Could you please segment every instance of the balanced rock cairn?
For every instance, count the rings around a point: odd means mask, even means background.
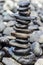
[[[19,3],[19,7],[17,8],[18,12],[15,14],[14,15],[15,19],[16,17],[16,23],[14,28],[15,30],[15,32],[12,32],[12,35],[16,37],[14,44],[15,45],[14,54],[16,57],[15,59],[20,63],[24,65],[27,64],[33,64],[34,59],[35,57],[33,53],[34,52],[29,51],[31,50],[30,47],[31,44],[29,43],[28,39],[30,36],[30,31],[28,29],[28,25],[31,21],[30,16],[31,11],[30,6],[30,1],[24,0],[25,1],[20,1]]]

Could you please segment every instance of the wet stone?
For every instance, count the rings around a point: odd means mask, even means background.
[[[39,26],[38,28],[38,25],[30,25],[28,28],[28,29],[32,30],[35,29],[33,30],[38,30]]]
[[[22,48],[26,49],[26,48],[30,47],[30,43],[26,44],[21,44],[14,41],[16,40],[11,40],[9,43],[9,45],[16,47]]]
[[[22,57],[20,57],[19,61],[20,63],[25,65],[26,64],[32,64],[30,65],[34,64],[35,56],[31,51],[29,54],[29,55]]]
[[[18,48],[16,49],[15,47],[14,52],[15,54],[19,56],[21,55],[22,56],[26,55],[24,54],[28,55],[30,50],[32,49],[28,48],[24,49],[20,48],[22,49]]]

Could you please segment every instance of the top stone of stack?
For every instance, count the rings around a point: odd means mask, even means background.
[[[20,8],[21,7],[28,7],[30,4],[30,0],[20,0],[18,4]]]

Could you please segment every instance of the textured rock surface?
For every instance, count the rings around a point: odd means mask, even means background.
[[[17,1],[18,3],[18,0],[15,1],[15,0],[0,0],[0,65],[21,65],[21,64],[25,65],[29,64],[28,65],[32,64],[30,65],[43,65],[43,4],[42,0],[32,0],[31,5],[29,0],[27,1],[28,0],[23,0],[20,2],[19,3],[19,8],[17,4],[14,3]],[[18,14],[15,13],[16,11],[17,13]],[[18,9],[18,13],[17,11]]]

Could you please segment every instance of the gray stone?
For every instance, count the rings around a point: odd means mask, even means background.
[[[42,50],[39,43],[38,42],[34,42],[31,47],[33,52],[34,52],[34,54],[38,56],[42,55]]]
[[[23,16],[21,16],[17,13],[15,13],[14,16],[17,20],[18,19],[30,22],[31,18],[32,17],[27,16],[29,17]]]
[[[26,44],[21,44],[14,41],[16,40],[11,40],[9,43],[9,45],[16,47],[23,48],[25,49],[30,47],[30,43]]]
[[[11,58],[5,57],[7,58],[4,57],[2,61],[5,65],[22,65],[20,64]]]
[[[21,7],[28,7],[26,6],[30,5],[30,0],[25,1],[27,0],[22,0],[20,1],[19,1],[18,5]]]
[[[15,22],[16,21],[9,21],[7,24],[8,27],[14,26]]]
[[[30,54],[26,56],[19,58],[19,60],[18,60],[21,64],[25,65],[29,64],[30,65],[34,64],[35,56],[31,51]]]
[[[5,28],[5,26],[3,22],[0,22],[0,32],[2,32]]]
[[[39,43],[39,39],[40,37],[43,33],[43,31],[35,31],[31,34],[30,38],[30,42],[38,41]]]
[[[3,31],[3,34],[7,35],[11,35],[11,32],[14,31],[12,27],[8,27],[4,29],[6,30]]]
[[[22,44],[27,44],[28,42],[28,40],[19,39],[15,38],[17,39],[15,41]]]
[[[33,30],[37,30],[38,29],[38,25],[32,25],[28,27],[28,29]]]

